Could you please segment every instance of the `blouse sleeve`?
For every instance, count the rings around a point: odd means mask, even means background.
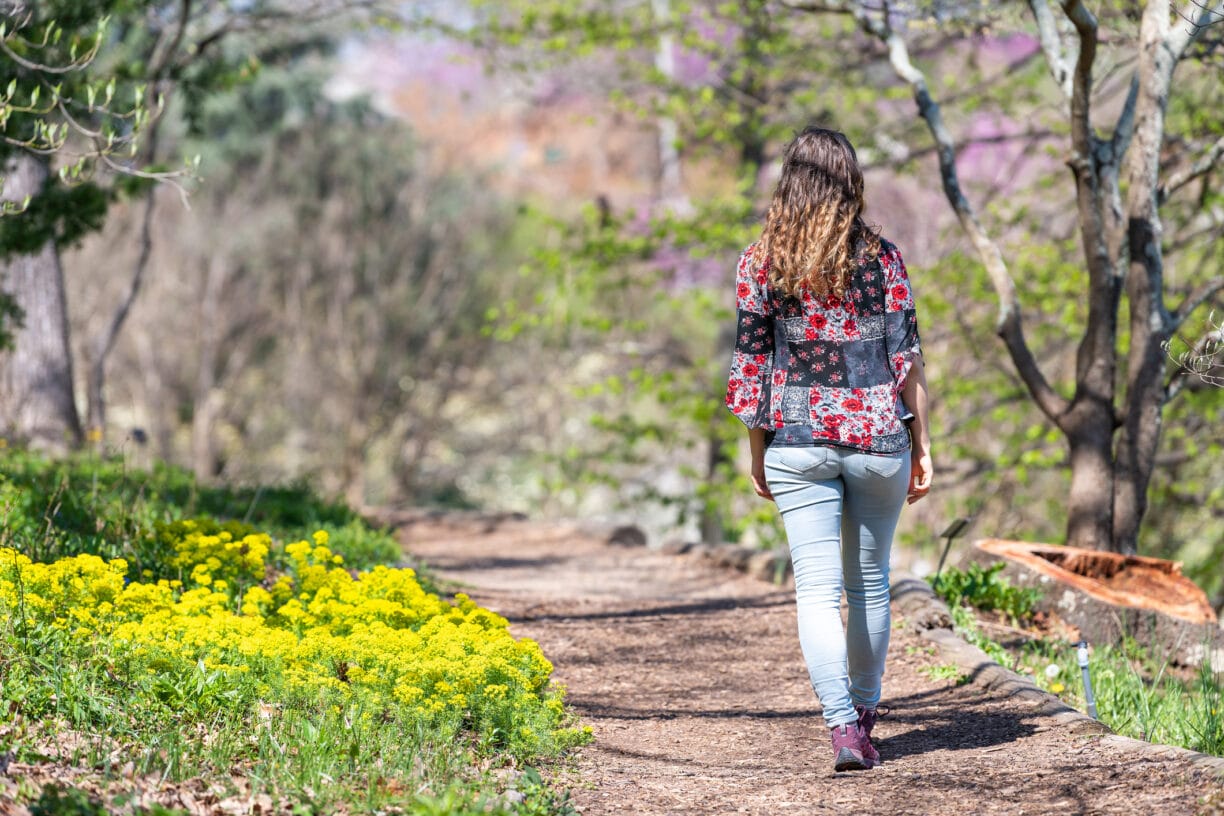
[[[749,428],[770,428],[769,405],[774,352],[774,321],[768,310],[766,294],[766,267],[753,264],[751,247],[740,257],[736,277],[737,329],[726,395],[726,406]]]
[[[906,378],[915,358],[921,355],[917,318],[914,299],[904,262],[899,251],[895,246],[888,244],[884,248],[881,260],[885,275],[885,317],[886,323],[885,338],[890,366],[899,391],[904,385]]]

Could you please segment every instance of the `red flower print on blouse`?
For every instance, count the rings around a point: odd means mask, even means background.
[[[909,360],[920,354],[913,298],[900,252],[885,240],[879,258],[860,265],[842,296],[814,295],[808,288],[792,295],[771,292],[768,264],[757,264],[752,257],[755,246],[745,251],[736,272],[736,341],[728,382],[727,405],[749,428],[776,429],[787,444],[801,444],[806,433],[815,444],[831,444],[878,452],[894,452],[907,448],[908,438],[897,407],[897,392],[903,383]],[[782,406],[808,403],[804,416],[790,417]]]

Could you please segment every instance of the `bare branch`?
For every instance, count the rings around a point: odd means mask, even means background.
[[[187,31],[191,18],[193,0],[181,0],[178,23],[169,39],[160,39],[153,49],[154,55],[149,62],[151,69],[147,74],[155,82],[160,79],[169,64],[171,59],[179,50]],[[166,47],[161,47],[164,41]]]
[[[1097,37],[1097,19],[1079,0],[1063,0],[1063,10],[1076,29],[1080,45],[1072,80],[1071,111],[1072,143],[1077,155],[1075,168],[1078,174],[1090,169],[1084,164],[1091,161],[1094,155],[1096,141],[1091,126],[1090,118],[1092,83],[1092,70],[1096,55]]]
[[[1219,162],[1224,153],[1224,136],[1216,140],[1200,158],[1190,166],[1176,173],[1172,174],[1158,190],[1158,203],[1162,204],[1176,192],[1183,187],[1211,171]]]
[[[1169,402],[1183,390],[1193,377],[1208,385],[1224,388],[1224,323],[1217,325],[1210,319],[1211,327],[1188,351],[1176,355],[1171,351],[1169,341],[1162,344],[1163,350],[1178,364],[1165,386],[1164,402]]]
[[[1211,25],[1224,21],[1224,0],[1213,2],[1192,0],[1185,12],[1177,12],[1185,24],[1173,27],[1163,45],[1172,53],[1175,62],[1183,57],[1191,44]]]
[[[1182,303],[1173,314],[1173,326],[1174,330],[1182,325],[1192,314],[1196,310],[1219,293],[1224,290],[1224,274],[1205,283],[1187,295]]]
[[[1029,0],[1029,5],[1038,27],[1039,39],[1053,78],[1069,100],[1072,94],[1072,73],[1064,56],[1062,40],[1047,0]]]
[[[298,26],[321,22],[343,14],[378,8],[384,0],[315,0],[299,8],[290,4],[284,7],[274,7],[256,12],[238,11],[211,30],[200,35],[193,45],[182,51],[184,59],[180,61],[180,65],[192,62],[208,50],[215,47],[231,34],[267,31],[285,23],[291,23]]]

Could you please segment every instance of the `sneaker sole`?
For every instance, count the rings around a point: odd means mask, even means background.
[[[835,759],[834,770],[838,772],[852,770],[866,770],[870,768],[863,758],[857,756],[848,748],[841,748]]]

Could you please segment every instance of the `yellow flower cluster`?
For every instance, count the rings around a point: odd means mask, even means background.
[[[552,668],[535,642],[511,637],[506,620],[458,594],[453,604],[423,590],[412,571],[381,566],[357,574],[345,570],[342,558],[329,550],[326,531],[284,547],[286,569],[275,575],[268,560],[273,544],[266,534],[181,523],[173,529],[176,566],[182,570],[183,580],[127,581],[127,563],[84,554],[47,564],[34,562],[12,549],[0,548],[0,611],[27,625],[54,626],[81,638],[106,639],[128,673],[174,672],[199,665],[245,682],[247,706],[271,699],[288,704],[311,706],[362,703],[364,708],[436,724],[445,722],[520,745],[549,737],[564,719],[559,693],[547,688]]]
[[[219,524],[209,519],[189,519],[165,525],[159,535],[173,547],[176,554],[170,561],[171,566],[190,572],[193,582],[207,587],[215,579],[243,584],[261,580],[266,576],[266,562],[272,542],[270,537],[238,522]]]

